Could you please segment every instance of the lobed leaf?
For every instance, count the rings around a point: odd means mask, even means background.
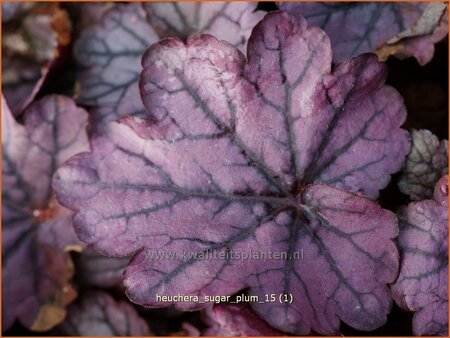
[[[85,30],[75,45],[75,56],[79,63],[85,67],[79,79],[81,87],[79,103],[88,107],[94,117],[94,124],[100,129],[108,122],[125,115],[144,115],[145,111],[141,101],[138,85],[141,68],[140,59],[146,48],[156,42],[162,37],[175,34],[181,38],[195,32],[209,32],[215,34],[220,38],[229,40],[243,49],[251,30],[262,15],[261,11],[253,13],[256,5],[251,3],[226,3],[222,2],[204,3],[182,2],[184,3],[148,3],[144,5],[138,3],[119,6],[106,13],[102,23]],[[170,26],[169,21],[176,16],[182,26]],[[156,28],[158,35],[152,26]]]
[[[395,55],[400,58],[414,56],[420,65],[424,65],[432,60],[435,50],[434,46],[448,35],[448,13],[447,4],[442,2],[429,3],[423,11],[421,17],[410,27],[399,33],[393,38],[385,43],[386,44],[377,50],[377,54],[382,61],[391,55]]]
[[[275,329],[296,334],[307,334],[313,331],[323,334],[337,334],[340,320],[360,330],[371,330],[384,324],[391,307],[391,296],[386,284],[394,282],[398,268],[398,252],[392,240],[397,234],[396,216],[361,194],[373,197],[387,184],[390,174],[399,170],[409,148],[407,133],[399,128],[406,115],[401,98],[393,88],[384,85],[387,69],[369,54],[342,63],[331,71],[331,50],[327,35],[317,28],[307,28],[305,21],[280,12],[267,15],[255,28],[248,43],[248,60],[232,45],[208,35],[190,37],[185,44],[177,39],[167,39],[153,45],[144,56],[140,83],[144,105],[153,112],[158,123],[130,117],[109,125],[92,143],[92,152],[75,156],[59,169],[53,181],[59,202],[75,211],[74,225],[80,239],[106,254],[122,257],[137,252],[126,269],[124,283],[131,301],[150,307],[165,307],[173,304],[182,311],[203,308],[210,304],[195,302],[159,301],[156,295],[216,295],[218,290],[228,296],[248,287],[249,295],[262,299],[266,293],[293,295],[293,303],[251,303],[252,308]],[[286,254],[282,259],[238,259],[229,257],[230,252],[241,254],[255,252],[261,258],[269,251]],[[226,255],[221,258],[201,259],[207,253]]]
[[[73,272],[73,266],[69,254],[59,248],[59,243],[55,243],[53,238],[46,238],[41,232],[55,232],[56,223],[51,221],[38,223],[30,214],[16,206],[12,205],[7,200],[3,202],[2,211],[3,232],[2,241],[3,273],[2,277],[3,283],[2,300],[4,309],[3,314],[3,329],[7,331],[17,317],[23,325],[35,331],[46,331],[63,320],[66,314],[65,309],[66,305],[72,301],[76,294],[70,283]],[[64,231],[71,231],[71,214],[67,217],[58,219],[58,223],[64,222]],[[63,232],[58,232],[60,236]]]
[[[22,206],[25,205],[30,208],[41,208],[46,207],[52,195],[51,182],[52,176],[59,165],[75,154],[88,149],[88,142],[85,130],[87,123],[87,116],[84,110],[77,107],[71,99],[63,96],[52,95],[35,102],[25,113],[25,125],[18,124],[13,116],[6,111],[4,119],[6,121],[2,138],[3,160],[2,178],[3,182],[3,193],[6,198]]]
[[[433,197],[434,188],[439,178],[448,173],[448,141],[444,140],[440,142],[438,138],[429,131],[430,130],[412,130],[411,135],[412,143],[412,147],[411,151],[408,155],[398,185],[400,190],[414,200],[421,200]]]
[[[139,315],[132,305],[123,301],[116,302],[108,293],[99,291],[92,291],[87,293],[79,300],[69,307],[67,319],[58,328],[67,335],[76,336],[149,336],[151,333],[146,323]]]
[[[12,3],[2,3],[2,7],[13,10],[10,22],[3,23],[2,44],[2,53],[3,57],[2,68],[2,87],[3,93],[13,114],[18,116],[30,105],[40,90],[45,80],[56,64],[63,62],[62,53],[71,41],[71,23],[67,12],[56,4],[40,4],[24,3],[19,6],[12,5]]]
[[[393,88],[383,85],[386,77],[386,67],[369,54],[339,64],[331,75],[331,52],[328,39],[324,33],[316,28],[306,29],[304,20],[295,21],[279,13],[271,16],[256,27],[249,42],[248,63],[236,49],[211,37],[192,37],[185,46],[180,40],[164,40],[152,46],[143,57],[143,70],[141,78],[141,90],[144,104],[162,124],[171,124],[169,137],[187,140],[204,136],[210,138],[224,136],[230,138],[236,146],[255,162],[267,164],[266,176],[276,176],[277,185],[292,186],[296,180],[307,182],[319,181],[355,192],[360,191],[371,197],[376,197],[379,190],[388,184],[389,174],[398,171],[409,146],[405,131],[398,128],[404,121],[406,113],[401,97]]]
[[[75,43],[74,50],[76,59],[85,69],[80,76],[80,96],[77,102],[88,107],[94,118],[94,125],[101,125],[116,119],[122,115],[130,115],[143,114],[144,110],[139,95],[138,81],[140,70],[140,61],[143,51],[150,45],[158,40],[157,35],[147,21],[145,12],[139,3],[117,6],[105,14],[101,23],[83,31],[80,37]]]
[[[307,18],[309,24],[320,27],[329,34],[333,49],[335,63],[365,52],[377,52],[383,60],[393,53],[402,56],[415,56],[422,66],[430,61],[434,53],[434,44],[443,39],[448,34],[448,25],[442,21],[437,30],[425,31],[418,34],[416,24],[427,12],[427,7],[438,6],[442,8],[443,4],[431,4],[416,2],[365,2],[357,3],[317,2],[312,3],[304,2],[280,2],[278,5],[280,9],[286,10],[296,16],[301,16]],[[431,12],[436,23],[447,16],[440,10]],[[399,40],[399,44],[393,44]]]
[[[406,310],[415,311],[413,322],[413,334],[418,335],[448,335],[448,179],[446,175],[437,182],[434,194],[434,199],[424,200],[412,203],[399,212],[400,227],[399,246],[403,257],[398,278],[392,287],[393,296],[398,305]]]
[[[2,200],[2,234],[3,308],[7,309],[3,314],[3,328],[8,329],[16,319],[31,330],[40,331],[48,330],[65,318],[65,305],[74,299],[75,293],[69,282],[74,272],[70,256],[66,251],[80,246],[72,227],[72,213],[58,205],[52,197],[51,178],[57,167],[71,156],[88,148],[86,131],[87,117],[86,112],[76,107],[71,99],[61,96],[52,95],[35,102],[25,113],[25,125],[18,124],[2,99]]]

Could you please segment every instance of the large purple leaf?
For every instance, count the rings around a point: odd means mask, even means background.
[[[411,134],[412,144],[412,148],[406,159],[402,174],[398,184],[400,190],[414,200],[420,200],[434,197],[433,196],[435,185],[440,178],[448,173],[448,140],[441,141],[428,130],[412,130]]]
[[[309,25],[319,26],[329,34],[334,54],[334,61],[340,61],[365,52],[375,52],[385,46],[390,39],[409,28],[421,17],[428,4],[416,2],[368,2],[346,3],[322,2],[279,2],[278,7],[297,16],[302,16],[306,18]],[[396,47],[398,52],[415,56],[423,64],[429,62],[433,55],[435,43],[445,37],[446,33],[438,32],[439,38],[431,34],[421,38],[419,47],[416,43],[407,42],[405,47],[400,50]]]
[[[389,174],[399,170],[409,147],[407,133],[399,128],[405,117],[402,100],[395,90],[384,85],[387,69],[369,54],[341,64],[331,72],[331,51],[327,36],[317,28],[306,28],[306,21],[278,12],[269,15],[254,29],[248,44],[248,62],[234,46],[208,35],[189,38],[186,45],[178,39],[166,39],[152,46],[144,55],[141,85],[144,103],[159,120],[158,124],[131,117],[109,125],[104,134],[93,141],[92,152],[74,157],[57,172],[54,183],[59,201],[76,212],[74,224],[80,239],[108,255],[126,256],[140,249],[124,272],[128,296],[135,302],[151,307],[163,307],[173,304],[185,311],[208,306],[197,302],[158,301],[155,295],[216,295],[218,291],[227,296],[248,287],[249,294],[263,300],[265,294],[293,294],[293,303],[251,303],[252,308],[276,329],[304,335],[312,330],[325,334],[337,333],[340,319],[357,329],[370,330],[384,324],[392,301],[387,286],[397,276],[398,254],[392,239],[397,233],[396,216],[361,194],[375,197],[389,179]],[[196,259],[194,255],[256,252],[260,257],[268,250],[285,254],[284,259]]]
[[[150,331],[146,323],[138,314],[131,304],[121,301],[117,302],[109,295],[105,292],[97,291],[91,291],[86,294],[79,300],[69,307],[67,319],[58,327],[64,334],[74,336],[150,336]]]
[[[248,305],[239,304],[228,304],[225,303],[221,304],[215,305],[205,310],[202,314],[203,321],[207,324],[208,328],[202,332],[204,336],[282,336],[283,333],[274,329],[258,317]]]
[[[149,15],[149,20],[152,25],[158,32],[161,37],[175,36],[185,39],[190,35],[196,33],[209,33],[229,42],[245,53],[245,48],[252,29],[264,15],[264,11],[256,11],[257,2],[219,2],[159,2],[146,3],[145,7]]]
[[[448,176],[443,176],[436,185],[434,199],[411,203],[399,213],[400,224],[399,245],[403,256],[399,275],[392,289],[395,301],[406,310],[416,311],[413,321],[413,331],[415,335],[437,335],[448,336]]]
[[[3,202],[2,206],[3,304],[3,329],[11,326],[16,318],[32,330],[41,331],[47,330],[62,320],[65,315],[65,306],[74,298],[74,292],[69,282],[73,272],[73,268],[70,256],[66,251],[80,246],[72,227],[72,213],[60,206],[52,197],[51,178],[58,165],[76,153],[88,150],[88,144],[85,129],[87,122],[87,112],[76,107],[71,99],[60,96],[48,96],[33,104],[25,113],[25,125],[20,125],[16,121],[2,99],[2,194]]]
[[[370,197],[377,197],[379,189],[387,185],[390,173],[398,171],[409,148],[406,131],[399,129],[405,118],[405,110],[401,97],[393,88],[383,85],[386,77],[386,68],[371,55],[366,55],[341,63],[330,75],[331,53],[328,37],[318,28],[306,29],[304,19],[296,21],[286,15],[279,13],[269,17],[256,28],[249,42],[248,63],[236,49],[211,37],[191,38],[186,46],[179,40],[164,40],[152,46],[143,57],[144,69],[141,78],[141,87],[144,104],[163,124],[171,122],[168,137],[185,140],[202,137],[237,136],[233,143],[258,165],[265,162],[264,176],[277,176],[274,180],[277,186],[281,184],[291,187],[299,181],[306,182],[319,181],[355,192],[360,191]]]
[[[190,3],[149,3],[145,5],[145,11],[140,3],[119,6],[106,14],[102,23],[85,30],[75,45],[75,55],[79,63],[87,69],[80,76],[81,89],[79,103],[89,107],[94,117],[95,125],[101,128],[106,123],[124,115],[139,115],[145,112],[140,96],[138,86],[139,74],[141,70],[141,57],[147,47],[159,39],[150,23],[155,24],[161,37],[174,34],[184,37],[195,32],[210,32],[243,48],[252,28],[263,15],[260,11],[253,13],[256,4],[246,3]],[[181,26],[170,26],[169,22],[175,25],[179,19]]]

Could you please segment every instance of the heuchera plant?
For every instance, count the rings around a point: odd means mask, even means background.
[[[432,59],[434,52],[434,44],[444,38],[448,32],[448,16],[445,3],[409,2],[284,2],[280,2],[278,6],[294,15],[305,17],[310,25],[321,27],[329,36],[332,44],[335,61],[341,61],[365,52],[376,52],[381,58],[386,59],[389,55],[408,56],[414,56],[421,65],[426,64]]]
[[[434,193],[434,198],[411,203],[399,212],[400,226],[400,232],[398,240],[401,252],[403,257],[398,278],[392,288],[394,298],[398,305],[407,310],[415,311],[413,322],[413,334],[418,335],[437,335],[448,336],[448,177],[444,176],[437,182]]]
[[[428,130],[422,130],[412,130],[411,134],[412,148],[406,159],[398,185],[400,190],[405,194],[409,195],[412,200],[420,200],[433,197],[435,186],[439,178],[448,173],[448,140],[441,141]]]
[[[101,23],[85,30],[75,45],[75,56],[79,62],[85,69],[80,76],[80,94],[78,102],[89,107],[94,120],[94,127],[101,129],[103,125],[124,115],[137,115],[145,113],[140,97],[138,84],[141,67],[140,62],[143,53],[147,47],[161,38],[169,36],[186,37],[191,34],[199,32],[215,34],[218,38],[226,40],[243,50],[251,30],[262,17],[264,12],[260,11],[254,11],[257,3],[236,2],[194,3],[196,2],[167,3],[140,3],[118,6],[107,13]]]
[[[135,2],[60,3],[2,2],[2,274],[2,326],[4,335],[164,335],[257,335],[322,334],[359,335],[368,330],[377,335],[448,335],[448,183],[448,151],[447,132],[446,67],[448,57],[446,41],[441,42],[431,63],[435,44],[448,34],[448,3],[384,2],[361,3]],[[398,92],[384,83],[394,85],[405,98],[408,115]]]
[[[13,115],[18,116],[28,107],[40,90],[48,76],[54,72],[57,65],[62,63],[71,39],[71,24],[68,13],[60,7],[57,3],[42,5],[30,2],[2,2],[2,21],[3,25],[2,40],[2,92]]]
[[[151,333],[146,322],[140,317],[137,312],[130,304],[123,301],[116,302],[108,293],[100,291],[92,291],[87,293],[81,298],[69,306],[67,319],[57,329],[65,335],[76,336],[149,336]]]
[[[17,317],[24,326],[37,331],[46,331],[64,319],[66,313],[64,308],[76,295],[69,282],[73,272],[73,266],[67,250],[80,245],[72,226],[72,213],[58,204],[54,197],[51,187],[52,175],[58,166],[73,155],[89,149],[86,131],[87,121],[87,113],[82,109],[77,107],[71,99],[63,96],[51,95],[33,103],[24,114],[24,125],[17,123],[2,98],[2,108],[2,261],[3,277],[2,291],[3,303],[8,305],[3,312],[3,327],[8,329]]]
[[[388,285],[397,278],[399,258],[393,239],[398,233],[396,216],[372,200],[388,182],[391,174],[399,170],[410,148],[408,133],[400,128],[405,118],[405,109],[399,93],[385,84],[386,68],[374,55],[364,54],[339,64],[333,70],[330,41],[323,31],[315,27],[307,28],[305,20],[282,12],[269,13],[254,29],[248,43],[247,58],[234,46],[209,35],[191,36],[185,43],[173,37],[152,45],[143,56],[140,91],[145,108],[152,113],[151,119],[128,117],[108,125],[92,142],[92,152],[75,156],[60,168],[53,180],[59,202],[75,211],[74,225],[79,238],[105,254],[122,257],[135,253],[123,276],[127,293],[133,302],[152,307],[170,306],[171,302],[158,302],[155,294],[174,295],[231,295],[246,288],[250,295],[261,297],[272,293],[293,295],[293,303],[250,303],[253,310],[273,327],[287,333],[307,334],[313,331],[322,334],[337,334],[340,321],[360,330],[373,330],[384,323],[393,303]],[[287,259],[266,261],[222,259],[202,260],[181,256],[186,253],[264,251],[287,252]],[[208,306],[194,302],[173,302],[179,310],[193,310]],[[153,252],[181,255],[176,259],[150,259]],[[303,253],[302,259],[292,259],[300,249]]]

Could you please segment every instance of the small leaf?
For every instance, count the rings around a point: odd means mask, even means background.
[[[435,14],[439,23],[439,18],[447,16],[446,14],[442,15],[442,11],[427,11],[429,6],[427,3],[411,2],[392,3],[386,2],[339,3],[327,2],[316,2],[312,3],[302,2],[279,2],[278,7],[297,16],[304,16],[310,25],[317,25],[329,34],[334,52],[334,61],[338,62],[365,52],[376,52],[383,61],[392,54],[403,56],[415,56],[422,66],[430,61],[434,53],[434,44],[441,40],[447,35],[448,25],[440,27],[438,31],[424,32],[420,37],[407,39],[396,45],[389,44],[389,40],[399,39],[406,35],[410,35],[411,30],[416,29],[417,25],[424,15]],[[442,8],[442,4],[435,4],[434,6]]]
[[[67,319],[58,327],[65,335],[76,336],[147,336],[151,334],[146,322],[141,318],[131,304],[121,301],[117,302],[109,295],[105,292],[97,291],[93,292],[91,291],[69,307]]]
[[[417,60],[419,64],[424,65],[428,63],[433,58],[434,52],[434,45],[444,39],[448,34],[448,19],[447,4],[437,2],[428,4],[420,17],[415,24],[398,33],[395,37],[388,41],[375,51],[381,60],[385,61],[390,55],[394,55],[400,58],[414,56]]]
[[[412,149],[406,159],[405,165],[402,171],[402,175],[398,184],[400,190],[414,200],[420,200],[433,197],[434,188],[439,178],[448,173],[448,141],[444,140],[440,142],[439,139],[428,130],[412,130],[411,134],[412,144]]]
[[[431,3],[427,5],[424,10],[421,17],[410,27],[394,36],[394,37],[387,41],[388,44],[394,44],[398,42],[403,39],[408,38],[429,34],[433,32],[437,26],[447,7],[445,3],[435,2],[437,3]]]
[[[2,68],[2,86],[3,93],[13,114],[17,116],[22,113],[24,109],[28,107],[40,90],[45,80],[57,62],[61,62],[62,51],[67,47],[71,40],[71,23],[67,12],[54,2],[53,4],[24,4],[18,8],[13,21],[3,24],[2,43],[2,53],[3,57]]]
[[[411,203],[399,213],[400,224],[399,245],[403,256],[399,275],[392,287],[393,296],[398,305],[406,310],[415,311],[413,322],[413,334],[418,335],[448,335],[448,179],[445,175],[436,185],[434,199]]]
[[[8,329],[17,317],[24,326],[36,331],[45,331],[62,321],[65,315],[65,306],[73,300],[75,292],[69,282],[74,272],[70,256],[66,251],[80,245],[72,227],[72,213],[58,204],[52,197],[51,178],[58,165],[74,154],[88,149],[86,132],[87,116],[86,112],[76,107],[71,99],[61,96],[47,96],[33,104],[25,113],[25,125],[18,124],[2,99],[2,199],[2,235],[3,307],[9,310],[3,312],[3,329]]]
[[[443,40],[448,34],[448,7],[441,17],[437,25],[432,32],[428,34],[406,39],[396,44],[397,45],[404,45],[405,50],[402,54],[407,55],[405,56],[413,55],[421,65],[424,65],[431,61],[434,55],[435,45]]]
[[[81,240],[107,254],[122,257],[135,253],[124,274],[128,296],[136,303],[153,307],[175,306],[182,310],[200,309],[210,305],[193,301],[159,301],[156,295],[216,295],[218,290],[227,296],[248,288],[249,294],[262,300],[265,294],[292,294],[293,303],[250,303],[255,312],[276,329],[295,334],[307,334],[313,331],[323,334],[337,334],[340,320],[360,330],[371,330],[383,324],[392,304],[387,283],[392,283],[397,275],[398,255],[392,239],[398,233],[395,215],[362,194],[373,197],[387,184],[391,173],[399,170],[409,149],[407,133],[399,128],[406,115],[401,98],[393,88],[384,85],[387,69],[370,54],[340,64],[331,72],[331,48],[327,37],[319,28],[306,28],[306,22],[279,11],[266,16],[253,30],[248,45],[248,60],[233,46],[208,35],[190,37],[185,45],[180,39],[165,39],[149,48],[143,58],[143,70],[140,82],[144,104],[159,122],[130,117],[109,125],[92,143],[92,152],[73,157],[55,174],[54,185],[59,202],[75,211],[74,226]],[[197,255],[256,252],[260,257],[268,250],[286,255],[281,259],[200,259]]]

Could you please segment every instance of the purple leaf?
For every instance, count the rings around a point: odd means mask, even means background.
[[[407,55],[414,55],[420,64],[424,65],[431,61],[433,57],[435,48],[434,47],[435,44],[443,40],[448,34],[448,8],[442,16],[437,26],[432,33],[425,35],[409,39],[404,43]]]
[[[81,90],[79,102],[89,108],[94,117],[95,123],[100,128],[108,122],[125,115],[140,115],[145,113],[140,96],[138,85],[139,74],[142,69],[140,59],[146,48],[159,39],[149,22],[154,23],[159,30],[161,37],[174,34],[183,37],[195,32],[210,32],[243,48],[252,28],[262,16],[262,11],[253,12],[257,4],[247,3],[215,3],[154,3],[145,5],[145,10],[139,3],[120,6],[106,13],[102,23],[84,31],[75,46],[75,55],[79,63],[86,68],[80,78]],[[165,20],[171,20],[175,17],[181,22],[181,26],[173,27]],[[198,27],[194,19],[197,15],[199,16]]]
[[[245,48],[252,29],[264,15],[264,11],[256,11],[257,2],[205,2],[201,3],[197,2],[173,2],[169,3],[165,2],[153,2],[151,3],[146,3],[145,7],[149,15],[149,20],[152,25],[158,32],[161,37],[177,37],[185,39],[189,36],[196,33],[208,33],[229,42],[245,53]]]
[[[400,224],[399,245],[403,256],[399,275],[395,283],[392,287],[393,296],[398,305],[406,310],[415,311],[413,322],[413,334],[418,335],[448,335],[448,177],[444,176],[437,182],[433,200],[427,200],[411,203],[399,213]]]
[[[375,52],[389,46],[387,42],[397,34],[411,27],[422,15],[428,4],[415,2],[403,2],[399,3],[379,2],[350,3],[316,2],[312,3],[304,2],[280,2],[278,6],[294,15],[306,17],[308,24],[321,27],[330,37],[333,49],[335,63],[365,52]],[[421,64],[427,63],[431,60],[434,50],[434,44],[446,36],[446,32],[442,33],[442,28],[439,33],[427,35],[413,45],[406,41],[406,46],[396,50],[390,49],[389,53],[409,54],[415,56]],[[419,43],[422,50],[415,47]]]
[[[343,63],[331,72],[331,51],[327,36],[317,28],[306,28],[306,21],[278,12],[269,15],[254,29],[248,44],[248,64],[236,47],[207,35],[189,38],[186,45],[178,39],[166,39],[152,46],[144,55],[141,85],[144,103],[159,120],[157,124],[131,117],[109,125],[103,135],[94,139],[91,152],[74,157],[58,170],[53,181],[59,201],[76,212],[74,225],[81,240],[110,255],[127,256],[141,249],[132,259],[125,272],[125,285],[129,296],[134,302],[151,307],[164,307],[174,304],[183,311],[209,306],[196,302],[158,301],[155,295],[216,295],[218,290],[227,296],[249,287],[249,294],[263,299],[265,294],[293,294],[293,303],[251,303],[252,308],[275,329],[298,334],[307,334],[312,330],[324,334],[337,334],[340,320],[358,329],[371,330],[383,324],[392,304],[388,284],[397,276],[398,254],[392,239],[397,233],[396,216],[360,193],[375,197],[394,171],[399,170],[409,148],[407,133],[399,128],[406,115],[401,98],[393,88],[384,85],[387,69],[369,54]],[[256,252],[261,257],[269,250],[285,255],[283,259],[201,259],[194,255]]]
[[[59,251],[70,252],[68,251],[82,252],[85,248],[84,244],[80,242],[73,228],[72,221],[73,213],[65,208],[61,207],[53,198],[49,203],[50,209],[37,209],[33,210],[33,215],[35,220],[42,221],[42,225],[41,225],[36,237],[39,242],[51,245],[55,248],[59,249]]]
[[[103,287],[112,287],[121,283],[124,270],[130,259],[130,257],[122,258],[108,257],[91,248],[88,248],[81,253],[77,266],[77,270],[87,283],[94,286]]]
[[[71,23],[68,14],[56,4],[51,5],[39,4],[32,5],[24,4],[18,10],[17,17],[13,22],[4,24],[4,31],[2,35],[2,53],[3,57],[2,68],[2,85],[3,93],[13,114],[17,117],[32,102],[39,91],[52,68],[61,57],[64,49],[70,42]]]
[[[15,2],[2,2],[1,6],[2,10],[2,22],[3,24],[14,19],[25,11],[27,10],[34,5],[33,3]]]
[[[434,188],[439,178],[448,173],[448,141],[444,140],[440,142],[438,138],[429,131],[425,130],[412,130],[411,134],[412,144],[412,148],[406,159],[402,174],[398,184],[400,190],[414,200],[421,200],[433,197]]]
[[[422,15],[412,26],[401,32],[397,36],[390,40],[383,46],[376,51],[380,59],[384,60],[391,55],[395,55],[401,58],[412,56],[416,58],[419,64],[424,65],[432,60],[435,50],[434,45],[444,39],[448,34],[448,17],[447,4],[439,2],[429,3],[422,13]]]
[[[10,114],[5,113],[5,125],[2,139],[3,151],[3,193],[12,202],[32,208],[43,208],[47,207],[52,194],[51,183],[52,176],[58,166],[75,154],[88,150],[88,142],[85,130],[87,123],[87,113],[82,109],[77,107],[71,99],[63,96],[51,95],[37,101],[26,111],[24,125],[18,124]]]
[[[8,329],[17,317],[24,325],[32,330],[45,331],[62,321],[65,315],[65,307],[74,297],[75,293],[69,282],[73,272],[73,268],[70,255],[65,251],[81,247],[72,228],[72,213],[58,204],[52,197],[51,178],[57,167],[68,158],[79,152],[89,150],[85,129],[87,122],[87,115],[85,111],[76,107],[72,100],[61,96],[47,96],[33,104],[25,113],[25,125],[18,124],[2,99],[2,184],[3,204],[2,208],[3,280],[3,307],[9,310],[3,312],[3,328]]]
[[[75,44],[75,55],[78,62],[87,69],[82,72],[80,79],[81,89],[79,103],[89,107],[96,125],[102,125],[122,115],[132,115],[145,113],[139,96],[138,79],[141,68],[140,62],[143,52],[148,46],[157,41],[158,37],[146,20],[146,13],[138,2],[133,4],[117,6],[105,14],[102,23],[85,30]]]
[[[74,31],[79,33],[83,30],[93,26],[101,23],[104,16],[107,12],[116,6],[116,3],[112,2],[69,2],[65,4],[69,11],[73,15],[77,18],[74,23]]]
[[[10,204],[7,200],[3,202],[2,212],[3,230],[3,246],[2,254],[3,258],[3,307],[7,310],[3,312],[3,330],[8,329],[17,317],[24,326],[36,331],[46,331],[64,319],[65,315],[65,306],[72,301],[76,294],[69,282],[73,274],[73,266],[69,254],[60,249],[58,243],[53,243],[51,238],[47,239],[39,232],[55,232],[54,223],[50,221],[39,222],[31,217],[28,213]],[[65,221],[65,231],[71,231],[71,217],[57,220],[61,222]]]
[[[272,328],[267,323],[260,319],[248,305],[226,304],[218,304],[206,309],[202,314],[203,321],[207,324],[208,328],[202,332],[204,336],[283,336],[283,333]]]
[[[320,181],[355,192],[360,191],[370,197],[376,197],[379,190],[387,185],[390,173],[398,172],[409,147],[406,132],[398,128],[405,120],[405,110],[402,99],[394,89],[383,85],[386,77],[386,68],[372,55],[366,55],[341,63],[330,75],[331,53],[328,39],[322,31],[316,28],[306,29],[304,20],[295,20],[279,13],[268,17],[255,29],[249,42],[248,63],[236,49],[211,37],[192,37],[185,46],[181,41],[173,39],[165,40],[152,46],[143,57],[143,72],[141,78],[143,104],[164,124],[171,124],[169,138],[180,139],[211,138],[238,134],[237,148],[258,164],[266,162],[265,176],[276,175],[276,185],[293,185],[296,179],[306,182]]]
[[[3,94],[7,100],[11,110],[15,116],[20,115],[27,106],[32,102],[39,91],[48,73],[48,66],[42,69],[39,64],[35,64],[19,59],[5,57],[2,63],[2,74]]]
[[[131,305],[123,301],[118,302],[105,292],[95,291],[91,291],[69,307],[67,319],[58,327],[67,335],[76,336],[147,336],[151,334],[146,323]]]

